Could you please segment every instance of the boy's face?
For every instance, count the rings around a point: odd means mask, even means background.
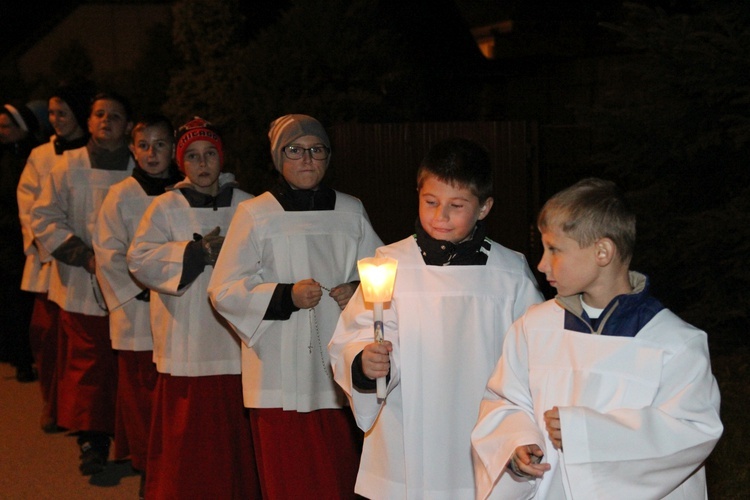
[[[295,189],[316,189],[324,177],[328,164],[328,159],[318,160],[312,158],[310,151],[304,151],[302,157],[298,159],[290,159],[284,154],[282,154],[282,163],[281,174],[290,186]],[[306,149],[316,146],[326,146],[317,136],[308,135],[300,137],[287,146],[295,146]]]
[[[91,136],[98,141],[105,147],[115,147],[120,145],[132,128],[132,123],[127,120],[126,116],[126,112],[122,104],[114,100],[104,99],[99,99],[93,103],[92,110],[88,120],[88,126]]]
[[[211,195],[215,195],[218,190],[218,180],[222,165],[221,166],[219,151],[213,143],[203,140],[198,140],[189,144],[184,153],[183,164],[186,176],[199,192]]]
[[[583,292],[585,300],[587,295],[598,295],[597,291],[601,286],[601,269],[597,262],[597,247],[596,243],[583,248],[579,246],[578,242],[568,236],[557,226],[546,228],[541,234],[544,253],[537,267],[540,272],[544,274],[550,285],[556,288],[560,296],[570,296]],[[587,302],[593,306],[592,302]]]
[[[56,136],[63,139],[70,139],[76,136],[82,136],[83,132],[80,128],[72,111],[67,103],[61,99],[53,96],[48,103],[48,116],[50,123],[54,129]]]
[[[458,244],[471,235],[477,221],[484,219],[489,212],[493,202],[492,198],[488,198],[484,204],[480,206],[479,200],[469,188],[449,185],[432,175],[427,175],[423,181],[419,193],[419,217],[422,227],[432,238]]]
[[[172,137],[166,127],[158,126],[149,126],[139,130],[135,134],[133,142],[129,147],[138,165],[151,177],[166,178],[169,174],[168,169],[173,158],[174,148]]]

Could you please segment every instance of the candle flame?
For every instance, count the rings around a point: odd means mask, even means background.
[[[385,257],[373,257],[358,260],[358,269],[360,277],[362,290],[365,301],[374,303],[379,302],[381,303],[390,301],[392,296],[398,262],[396,259]]]

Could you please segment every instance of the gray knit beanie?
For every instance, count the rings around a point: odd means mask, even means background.
[[[283,163],[282,154],[282,149],[297,139],[301,137],[309,135],[318,137],[324,145],[330,148],[330,142],[327,134],[321,123],[313,117],[302,114],[290,114],[279,117],[270,124],[270,128],[268,134],[272,159],[275,167],[280,172]]]

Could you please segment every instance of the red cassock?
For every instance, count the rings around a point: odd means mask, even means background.
[[[44,405],[43,418],[49,422],[57,422],[57,368],[58,346],[58,326],[59,306],[48,299],[46,293],[35,293],[34,305],[29,328],[30,341],[33,355],[38,372],[41,392]]]
[[[241,375],[225,375],[185,377],[159,373],[154,395],[155,399],[147,462],[146,483],[146,498],[153,499],[207,498],[224,499],[261,499],[248,416],[242,402]]]
[[[61,351],[58,357],[60,364],[58,374],[58,425],[71,430],[97,431],[110,434],[114,433],[114,417],[117,380],[116,355],[111,346],[109,335],[109,321],[107,316],[93,316],[61,310],[59,315],[61,342]]]
[[[139,471],[146,471],[147,452],[153,402],[153,394],[156,384],[158,373],[152,359],[153,351],[131,351],[119,350],[118,355],[118,374],[117,405],[115,419],[115,443],[114,457],[117,461],[129,457],[133,468]]]

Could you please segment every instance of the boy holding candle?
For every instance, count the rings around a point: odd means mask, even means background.
[[[390,257],[399,261],[392,300],[383,312],[385,343],[373,343],[373,312],[358,290],[342,314],[329,347],[336,380],[348,395],[357,423],[367,433],[355,492],[370,499],[418,497],[474,499],[470,435],[484,389],[500,354],[505,330],[531,305],[543,300],[524,257],[487,238],[484,221],[492,206],[492,167],[487,151],[475,142],[456,138],[437,142],[423,159],[417,174],[419,213],[415,234],[401,241],[378,249],[375,257]],[[376,378],[387,377],[387,397],[383,400],[375,394]]]
[[[472,437],[478,498],[649,498],[690,499],[707,498],[704,462],[722,434],[718,386],[711,372],[706,334],[678,318],[649,294],[647,276],[628,270],[635,243],[636,221],[614,183],[597,179],[586,179],[553,196],[542,209],[537,221],[545,250],[538,268],[559,293],[555,298],[531,309],[508,330],[502,357],[489,382]]]

